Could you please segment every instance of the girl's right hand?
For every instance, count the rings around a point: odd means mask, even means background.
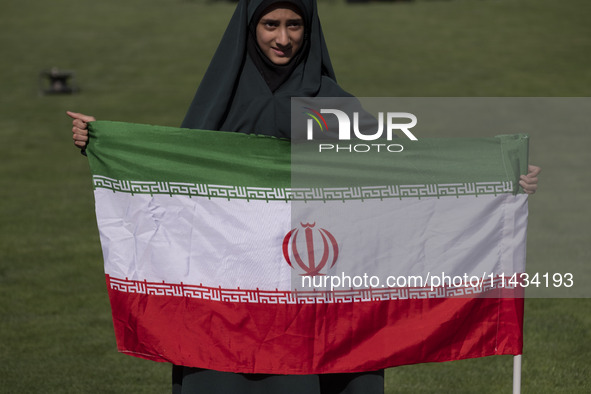
[[[87,123],[96,120],[93,116],[90,116],[82,114],[69,111],[66,111],[67,115],[73,119],[72,124],[73,141],[76,146],[81,149],[85,149],[87,145],[88,139],[88,132]]]

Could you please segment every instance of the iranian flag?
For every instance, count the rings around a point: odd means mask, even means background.
[[[407,364],[522,353],[523,302],[514,274],[524,272],[528,197],[519,190],[517,181],[527,166],[527,135],[511,135],[482,139],[398,139],[403,151],[367,155],[343,152],[308,152],[305,160],[293,160],[291,142],[255,135],[99,121],[89,124],[90,140],[87,152],[92,173],[97,218],[118,349],[124,353],[151,360],[223,371],[248,373],[301,374],[367,371]]]

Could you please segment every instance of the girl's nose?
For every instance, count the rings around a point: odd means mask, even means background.
[[[287,29],[283,28],[282,29],[278,29],[276,39],[276,44],[278,45],[285,46],[289,45],[290,39],[289,40],[289,35]]]

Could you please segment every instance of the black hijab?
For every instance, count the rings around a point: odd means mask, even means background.
[[[190,106],[182,125],[187,128],[228,131],[269,135],[284,138],[290,138],[290,97],[350,97],[351,95],[338,86],[330,60],[318,16],[315,0],[240,0],[235,12]],[[300,50],[291,62],[283,66],[276,65],[269,61],[256,45],[256,37],[253,36],[256,25],[266,9],[273,4],[286,2],[295,5],[301,12],[304,23],[304,41]]]

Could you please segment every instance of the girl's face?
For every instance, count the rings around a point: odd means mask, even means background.
[[[297,53],[302,46],[304,34],[304,29],[303,18],[292,8],[283,8],[290,5],[279,5],[262,16],[256,27],[256,32],[257,44],[262,51],[274,64],[281,65],[287,64]]]

